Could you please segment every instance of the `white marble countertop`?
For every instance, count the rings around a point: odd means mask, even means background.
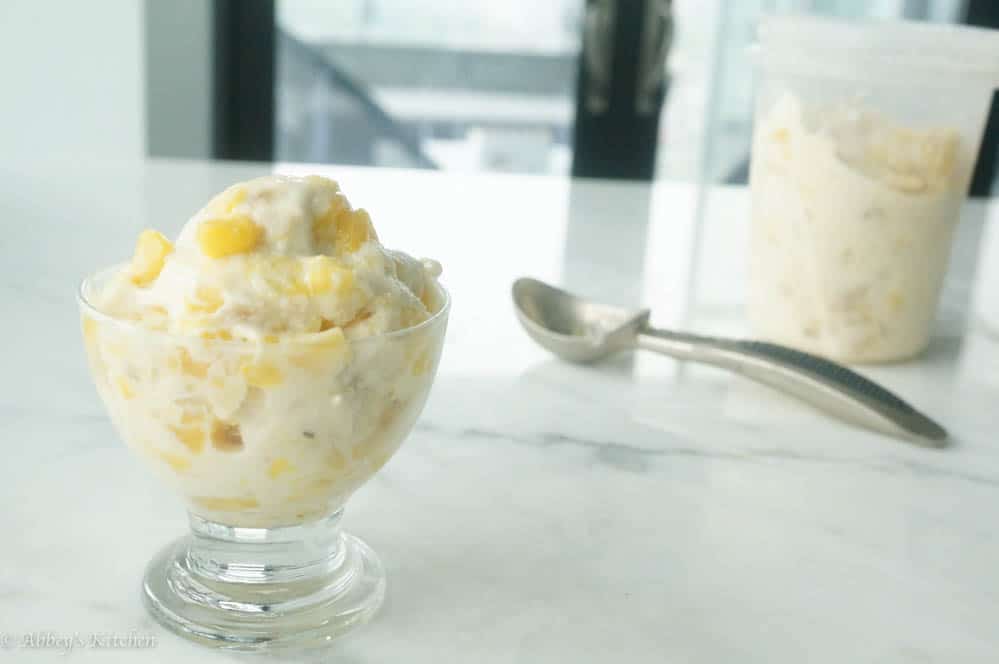
[[[530,273],[615,302],[652,306],[656,322],[705,331],[739,333],[747,197],[744,191],[662,183],[651,187],[511,176],[467,176],[329,168],[354,201],[370,209],[385,244],[440,259],[455,302],[445,356],[430,402],[414,434],[390,464],[350,502],[344,523],[378,550],[389,572],[388,602],[370,625],[315,657],[317,661],[394,662],[995,662],[999,657],[999,418],[999,346],[974,324],[965,332],[979,249],[999,222],[999,210],[977,203],[966,208],[936,336],[927,356],[914,364],[864,369],[948,425],[956,442],[944,451],[923,449],[843,426],[782,397],[721,373],[646,355],[622,357],[593,369],[562,365],[531,344],[515,323],[507,293],[514,277]],[[0,378],[0,631],[0,661],[210,662],[239,659],[190,644],[161,630],[144,613],[137,588],[144,565],[157,549],[187,528],[180,502],[159,487],[116,438],[85,370],[73,295],[83,274],[129,255],[138,229],[152,224],[172,234],[209,195],[230,182],[259,174],[263,166],[154,162],[135,165],[70,164],[0,167],[0,287],[5,299],[0,335],[5,370]],[[27,649],[19,644],[26,634],[132,633],[156,636],[149,650]],[[978,298],[994,297],[985,283]]]

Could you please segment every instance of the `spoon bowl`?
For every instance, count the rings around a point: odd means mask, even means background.
[[[590,363],[622,350],[632,348],[639,329],[648,324],[649,310],[632,311],[583,299],[533,278],[520,278],[513,284],[512,293],[516,312],[523,327],[538,344],[563,359],[578,363]]]

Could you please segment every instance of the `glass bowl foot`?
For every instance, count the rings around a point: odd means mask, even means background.
[[[221,525],[191,515],[192,533],[161,550],[148,565],[143,582],[143,601],[152,616],[167,629],[186,638],[222,649],[252,651],[321,646],[370,620],[383,602],[386,586],[384,569],[376,555],[364,542],[339,530],[340,513],[311,524],[278,528],[243,528]]]

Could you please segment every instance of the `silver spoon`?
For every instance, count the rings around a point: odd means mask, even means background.
[[[727,369],[787,393],[851,423],[930,447],[946,446],[947,434],[944,428],[886,389],[843,366],[817,356],[771,343],[710,337],[652,328],[648,323],[650,310],[631,311],[582,299],[538,280],[522,277],[513,284],[512,292],[515,308],[522,325],[534,340],[557,356],[573,362],[589,363],[619,351],[639,348],[658,352],[678,359],[700,362]]]

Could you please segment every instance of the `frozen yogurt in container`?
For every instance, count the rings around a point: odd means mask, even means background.
[[[751,168],[752,212],[748,314],[756,335],[850,363],[900,360],[918,354],[928,343],[956,226],[980,141],[992,88],[999,79],[999,39],[985,30],[900,23],[860,23],[785,16],[764,20],[760,30],[758,95]]]

